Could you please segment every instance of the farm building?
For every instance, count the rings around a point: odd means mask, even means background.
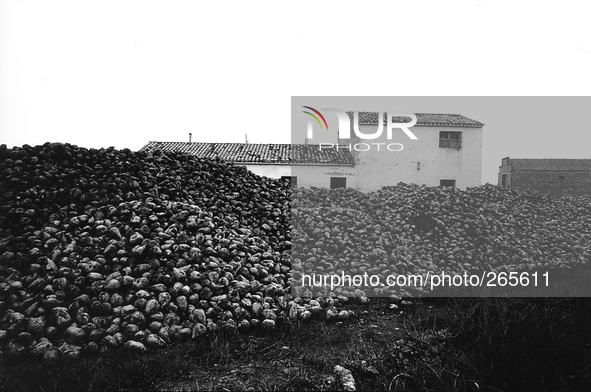
[[[502,159],[502,164],[499,168],[498,185],[519,191],[532,190],[546,193],[557,197],[565,195],[591,195],[591,159],[512,159],[508,157]]]
[[[294,184],[304,187],[316,186],[329,188],[350,187],[365,191],[373,191],[389,185],[395,185],[400,182],[422,184],[433,186],[451,186],[461,188],[480,185],[481,179],[482,133],[483,124],[460,115],[446,114],[416,114],[417,124],[411,128],[417,140],[408,139],[400,129],[392,140],[385,139],[387,134],[383,132],[383,137],[370,140],[361,140],[351,131],[351,139],[340,139],[333,144],[268,144],[234,143],[150,142],[139,151],[165,150],[187,153],[203,158],[217,158],[245,166],[256,174],[273,178],[289,178]],[[359,115],[359,130],[365,134],[370,134],[378,128],[378,113],[361,113]],[[399,146],[390,150],[385,147],[394,142]]]
[[[434,114],[416,113],[417,123],[410,129],[418,140],[411,140],[400,130],[396,130],[391,141],[386,139],[386,132],[378,139],[364,142],[400,142],[404,147],[403,151],[378,153],[374,150],[362,151],[352,151],[356,162],[355,178],[351,179],[354,187],[364,190],[376,190],[387,185],[393,185],[399,182],[422,184],[430,186],[452,186],[463,189],[481,185],[482,145],[482,133],[484,124],[457,114]],[[375,132],[379,119],[378,112],[359,112],[359,131],[365,134]],[[365,141],[358,138],[352,130],[353,121],[351,121],[351,139],[339,139],[339,144],[357,144]],[[349,117],[353,120],[353,112],[348,112]],[[387,119],[384,115],[384,127],[387,123]],[[400,119],[400,123],[408,121]]]
[[[322,150],[316,145],[268,144],[235,143],[150,142],[139,151],[151,152],[155,150],[176,151],[193,155],[202,158],[219,159],[244,166],[255,174],[272,178],[283,178],[291,181],[294,185],[306,187],[329,187],[332,181],[333,186],[337,186],[339,181],[332,178],[348,175],[354,170],[355,162],[353,155],[347,150],[326,149]],[[306,175],[294,176],[293,172],[295,167],[303,167]]]

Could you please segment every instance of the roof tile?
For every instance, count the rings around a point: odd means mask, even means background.
[[[151,141],[139,150],[149,152],[157,150],[179,152],[193,155],[200,158],[217,158],[227,161],[238,163],[266,163],[291,165],[292,164],[316,164],[339,165],[355,165],[355,159],[349,150],[330,148],[322,150],[316,145],[277,144],[211,143],[171,142],[159,142]]]
[[[431,126],[464,127],[483,127],[484,124],[474,120],[470,119],[458,114],[439,114],[419,113],[415,113],[417,120],[417,126]],[[378,124],[379,114],[378,112],[359,112],[359,124]],[[410,118],[406,117],[394,117],[394,122],[410,122]],[[351,120],[353,119],[353,112],[347,112]],[[384,116],[384,125],[387,125],[387,116]]]

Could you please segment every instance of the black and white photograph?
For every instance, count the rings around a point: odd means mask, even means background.
[[[587,20],[591,7],[584,2],[477,0],[270,2],[0,0],[0,391],[487,391],[591,391],[591,160],[589,116],[591,109],[591,32]]]

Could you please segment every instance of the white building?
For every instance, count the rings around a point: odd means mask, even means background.
[[[382,132],[382,137],[374,140],[359,140],[352,128],[350,131],[351,139],[340,139],[338,144],[355,146],[360,143],[385,143],[379,152],[374,148],[367,151],[356,151],[352,148],[356,163],[354,175],[349,179],[351,186],[363,190],[376,190],[386,185],[393,185],[399,182],[422,184],[430,186],[451,185],[461,189],[481,185],[482,145],[483,124],[457,114],[428,114],[416,113],[417,121],[416,125],[409,129],[418,139],[412,141],[400,128],[393,131],[392,140],[386,140],[386,132]],[[359,130],[366,135],[376,132],[378,121],[378,113],[359,113]],[[404,148],[399,152],[384,151],[383,147],[390,143],[400,143]],[[407,123],[410,119],[395,118],[394,122]],[[358,145],[358,150],[364,150],[366,146]],[[384,130],[388,117],[384,116]],[[352,121],[353,113],[349,112],[349,116]]]
[[[386,131],[381,139],[361,140],[355,135],[350,139],[341,139],[332,146],[326,145],[225,143],[155,142],[150,142],[140,151],[152,151],[157,149],[187,153],[203,158],[218,158],[245,166],[256,174],[273,178],[290,178],[296,185],[304,187],[350,187],[365,191],[373,191],[389,185],[395,185],[400,182],[422,184],[430,186],[453,186],[463,188],[481,185],[482,133],[483,124],[460,115],[448,114],[416,114],[417,124],[410,129],[418,140],[410,140],[401,129],[396,131],[391,140],[386,140]],[[359,130],[365,134],[371,134],[377,129],[378,113],[359,113]],[[390,151],[385,147],[393,143],[398,145],[390,149],[399,151]],[[351,136],[356,134],[351,130]]]

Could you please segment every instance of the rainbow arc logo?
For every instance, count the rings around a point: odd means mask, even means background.
[[[326,129],[328,130],[328,126],[326,121],[323,115],[317,110],[311,107],[305,106],[301,106],[308,109],[319,115],[322,119],[325,125],[326,125]],[[307,111],[301,111],[313,117],[317,121],[321,128],[322,130],[323,128],[322,124],[317,116]]]

